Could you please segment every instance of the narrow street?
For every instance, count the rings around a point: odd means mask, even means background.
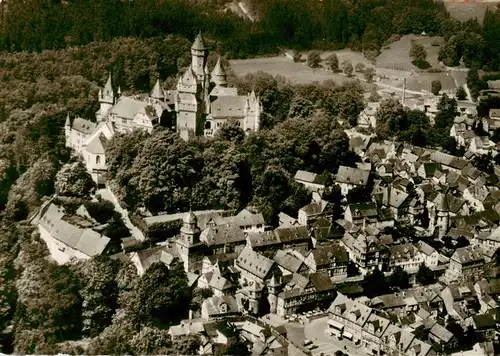
[[[95,193],[98,194],[104,199],[109,201],[113,203],[116,212],[120,213],[121,216],[125,225],[129,230],[131,234],[136,240],[143,241],[145,240],[144,234],[136,227],[132,224],[128,216],[128,211],[122,208],[114,194],[107,188],[100,189]]]

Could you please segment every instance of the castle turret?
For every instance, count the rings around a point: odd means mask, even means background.
[[[208,49],[205,45],[201,32],[197,36],[191,48],[192,61],[191,68],[196,75],[198,80],[203,81],[205,73],[204,71],[207,59]]]
[[[71,124],[69,114],[68,112],[66,119],[64,129],[65,127],[65,135],[66,147],[71,147]]]
[[[150,97],[154,99],[163,101],[165,97],[164,98],[164,94],[160,84],[160,80],[158,78],[157,80],[150,95]]]
[[[222,65],[221,61],[221,57],[219,56],[218,60],[214,69],[212,72],[211,78],[213,83],[217,86],[225,87],[227,85],[226,74],[225,70]]]
[[[100,109],[96,115],[98,120],[104,120],[107,116],[109,111],[114,104],[115,100],[114,92],[112,86],[112,78],[110,73],[104,88],[99,90],[99,94],[98,97],[100,105]]]

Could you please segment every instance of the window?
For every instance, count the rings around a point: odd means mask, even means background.
[[[96,157],[96,164],[99,165],[100,163],[100,157],[98,154]]]
[[[122,124],[126,124],[126,119],[122,118]]]

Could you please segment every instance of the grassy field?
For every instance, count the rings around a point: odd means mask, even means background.
[[[348,80],[345,76],[337,74],[321,69],[317,69],[315,70],[302,63],[295,63],[290,59],[284,56],[280,56],[276,57],[271,57],[240,60],[231,60],[230,63],[232,70],[238,75],[244,75],[248,73],[253,73],[258,71],[262,71],[274,75],[280,75],[297,84],[306,84],[316,82],[322,82],[326,80],[332,80],[339,84],[341,84]]]
[[[486,1],[482,0],[478,1],[471,0],[467,1],[448,0],[444,0],[446,8],[452,17],[460,21],[468,21],[466,20],[477,18],[480,23],[483,21],[485,12],[488,8],[493,10],[499,1]]]
[[[408,54],[411,46],[411,42],[414,41],[424,47],[427,52],[427,61],[434,67],[439,67],[438,55],[440,46],[445,43],[442,37],[419,36],[413,35],[408,35],[402,37],[400,41],[395,42],[388,46],[383,48],[382,53],[377,57],[376,66],[380,68],[385,68],[408,71],[415,70],[419,70],[411,63],[411,59]]]
[[[466,79],[466,72],[454,72],[429,73],[420,70],[413,65],[408,54],[412,39],[425,47],[428,54],[427,60],[435,68],[441,68],[437,59],[440,46],[444,43],[443,37],[434,37],[409,35],[402,37],[400,41],[394,43],[384,49],[377,59],[375,65],[377,75],[380,79],[380,83],[397,88],[403,88],[403,78],[408,77],[406,89],[421,92],[431,90],[431,84],[433,80],[440,80],[444,91],[454,91],[456,87],[465,83]],[[314,70],[303,63],[294,63],[292,59],[283,55],[283,56],[230,61],[233,71],[239,75],[260,71],[282,76],[294,83],[303,84],[315,82],[321,82],[329,79],[341,84],[349,80],[343,74],[335,74],[322,68]],[[360,53],[349,50],[335,51],[341,64],[344,60],[350,61],[354,66],[358,63],[363,63],[366,67],[374,65]],[[325,60],[333,51],[322,52],[321,57]],[[301,59],[305,60],[308,55],[304,54]],[[409,77],[412,72],[415,73]]]

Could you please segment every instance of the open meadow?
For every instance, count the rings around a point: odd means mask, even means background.
[[[333,53],[337,54],[340,63],[347,60],[354,66],[358,63],[362,63],[366,66],[375,66],[379,84],[386,89],[391,87],[397,90],[403,88],[403,78],[407,78],[407,90],[419,92],[430,92],[432,80],[440,80],[444,91],[454,92],[455,88],[466,83],[466,72],[458,70],[449,71],[439,64],[438,58],[439,48],[445,42],[441,37],[407,35],[383,49],[381,54],[377,58],[374,65],[360,53],[351,50],[327,51],[320,53],[323,60]],[[325,68],[325,63],[323,68],[315,69],[310,68],[304,63],[294,63],[290,55],[229,61],[234,72],[239,75],[260,71],[282,76],[294,83],[303,84],[332,80],[339,84],[351,80],[341,73],[333,73]],[[424,46],[428,54],[427,61],[435,68],[439,68],[443,72],[431,73],[420,70],[413,65],[408,54],[412,40]],[[305,61],[307,57],[306,52],[301,59]],[[354,73],[362,79],[362,74]]]
[[[243,75],[256,72],[261,71],[274,75],[279,75],[284,77],[294,83],[301,84],[307,84],[315,82],[322,82],[326,80],[332,80],[339,84],[341,84],[350,80],[343,75],[332,73],[321,68],[313,69],[302,63],[297,63],[285,56],[278,56],[274,57],[270,57],[239,60],[231,60],[230,63],[232,70],[238,75]]]
[[[442,0],[445,4],[447,10],[452,17],[460,21],[465,21],[476,18],[482,24],[486,10],[489,9],[493,10],[499,2],[498,0],[470,0],[466,1],[462,0]]]

